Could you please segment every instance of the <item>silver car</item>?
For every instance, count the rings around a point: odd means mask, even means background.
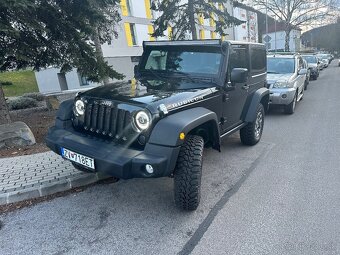
[[[298,54],[283,54],[267,55],[267,80],[268,86],[270,90],[270,105],[283,105],[286,114],[293,114],[295,110],[296,104],[299,101],[303,98],[306,77],[308,69],[304,68],[304,63],[302,57]]]

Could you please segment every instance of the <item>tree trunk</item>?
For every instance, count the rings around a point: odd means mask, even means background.
[[[103,52],[101,46],[100,39],[99,41],[99,36],[100,35],[96,34],[93,39],[95,46],[97,58],[97,60],[104,60]],[[108,76],[107,78],[106,76],[103,80],[104,85],[106,85],[110,83]]]
[[[289,47],[290,38],[290,34],[291,30],[286,30],[285,33],[285,51],[288,52],[290,51],[290,45]]]
[[[5,98],[5,96],[1,84],[0,87],[0,125],[2,124],[6,124],[11,122],[11,121],[10,117],[9,112]]]
[[[197,34],[195,20],[194,4],[193,0],[188,0],[189,16],[189,21],[191,29],[192,37],[193,40],[197,40]]]

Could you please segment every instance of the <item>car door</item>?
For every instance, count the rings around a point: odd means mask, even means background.
[[[241,44],[237,45],[235,44],[230,46],[227,71],[226,86],[224,90],[223,103],[222,117],[223,121],[222,130],[227,131],[238,125],[242,122],[241,119],[242,112],[247,98],[249,87],[248,83],[239,83],[231,84],[230,79],[230,75],[233,68],[245,68],[249,70],[249,46]]]
[[[304,87],[304,85],[306,78],[306,74],[300,74],[300,72],[303,68],[304,70],[304,65],[302,57],[299,56],[297,61],[298,65],[297,74],[297,79],[298,83],[299,93],[301,93]]]

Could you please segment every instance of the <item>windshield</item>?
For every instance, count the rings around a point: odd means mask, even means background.
[[[303,57],[307,62],[308,63],[317,63],[317,58],[314,56],[303,56]]]
[[[221,52],[216,49],[204,49],[204,51],[201,49],[197,50],[191,49],[185,50],[177,48],[169,48],[155,49],[150,51],[144,66],[141,66],[141,71],[145,71],[152,70],[157,71],[157,73],[169,73],[196,74],[202,76],[216,76],[219,72],[222,55]]]
[[[267,73],[275,73],[279,74],[294,73],[295,67],[295,59],[293,58],[279,58],[269,57],[271,58],[267,58]]]
[[[328,56],[324,54],[321,54],[317,55],[320,59],[328,59]]]

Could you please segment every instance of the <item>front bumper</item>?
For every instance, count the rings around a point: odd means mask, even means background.
[[[318,75],[318,70],[316,69],[310,69],[310,76],[315,77],[319,76]]]
[[[269,103],[273,105],[287,105],[291,103],[293,101],[296,91],[294,88],[271,88],[270,91],[270,98]]]
[[[149,144],[147,144],[143,150],[132,149],[125,146],[117,145],[104,140],[85,135],[76,131],[69,125],[62,125],[61,127],[57,125],[50,128],[46,140],[47,146],[56,153],[60,155],[61,153],[61,148],[66,148],[70,150],[92,158],[94,158],[96,171],[99,171],[115,177],[124,179],[137,178],[151,178],[169,176],[173,173],[177,159],[180,147],[172,147]],[[146,164],[151,164],[154,170],[152,174],[148,173],[145,169]]]

